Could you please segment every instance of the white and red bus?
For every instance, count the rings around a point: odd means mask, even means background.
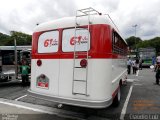
[[[29,92],[31,96],[64,104],[94,108],[104,108],[114,103],[116,106],[120,101],[120,88],[123,83],[126,79],[127,71],[126,63],[127,49],[127,44],[122,38],[114,27],[110,19],[103,15],[91,15],[90,18],[90,23],[88,26],[88,17],[83,17],[78,19],[79,23],[75,29],[75,17],[70,17],[59,19],[39,25],[35,28],[33,35],[32,42],[31,79],[31,86]]]

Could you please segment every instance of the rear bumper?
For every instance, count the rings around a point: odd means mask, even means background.
[[[32,91],[29,89],[28,91],[28,95],[32,97],[41,99],[49,101],[54,102],[65,104],[77,106],[92,108],[105,108],[111,105],[112,103],[112,98],[106,100],[100,101],[86,100],[76,99],[70,98],[66,98],[51,96],[42,95],[42,94],[36,92],[36,93]]]

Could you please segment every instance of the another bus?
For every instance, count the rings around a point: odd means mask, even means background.
[[[121,95],[121,87],[125,80],[126,80],[127,70],[126,60],[127,56],[127,45],[118,32],[108,17],[104,15],[90,15],[90,24],[88,24],[88,16],[78,18],[78,24],[75,28],[75,17],[70,17],[59,19],[49,22],[44,23],[36,27],[32,38],[32,42],[31,77],[31,86],[29,90],[29,94],[30,96],[55,102],[59,103],[92,108],[104,108],[112,104],[117,105],[119,104]]]
[[[24,57],[30,62],[29,58],[30,59],[31,59],[30,56],[31,50],[31,46],[16,46],[16,48],[15,50],[15,46],[0,46],[0,81],[6,81],[10,79],[11,81],[12,77],[16,76],[15,75],[15,69],[16,71],[15,64],[15,51],[16,49],[17,51],[17,64],[19,65],[23,57],[24,59]]]
[[[152,57],[156,57],[156,49],[154,48],[139,48],[138,51],[139,56],[143,61],[142,66],[144,66],[148,67],[152,65]]]

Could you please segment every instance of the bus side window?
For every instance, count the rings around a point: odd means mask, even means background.
[[[119,35],[117,32],[113,31],[112,36],[112,49],[113,53],[124,55],[126,54],[126,45],[124,41]]]

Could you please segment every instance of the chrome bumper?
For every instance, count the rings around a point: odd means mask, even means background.
[[[77,106],[85,107],[90,108],[105,108],[111,105],[112,103],[112,98],[111,98],[107,100],[101,101],[85,100],[76,99],[70,98],[66,98],[51,96],[43,95],[39,93],[35,92],[34,92],[29,89],[28,91],[28,95],[35,98],[42,99],[47,101],[56,102],[58,103],[70,105]]]

